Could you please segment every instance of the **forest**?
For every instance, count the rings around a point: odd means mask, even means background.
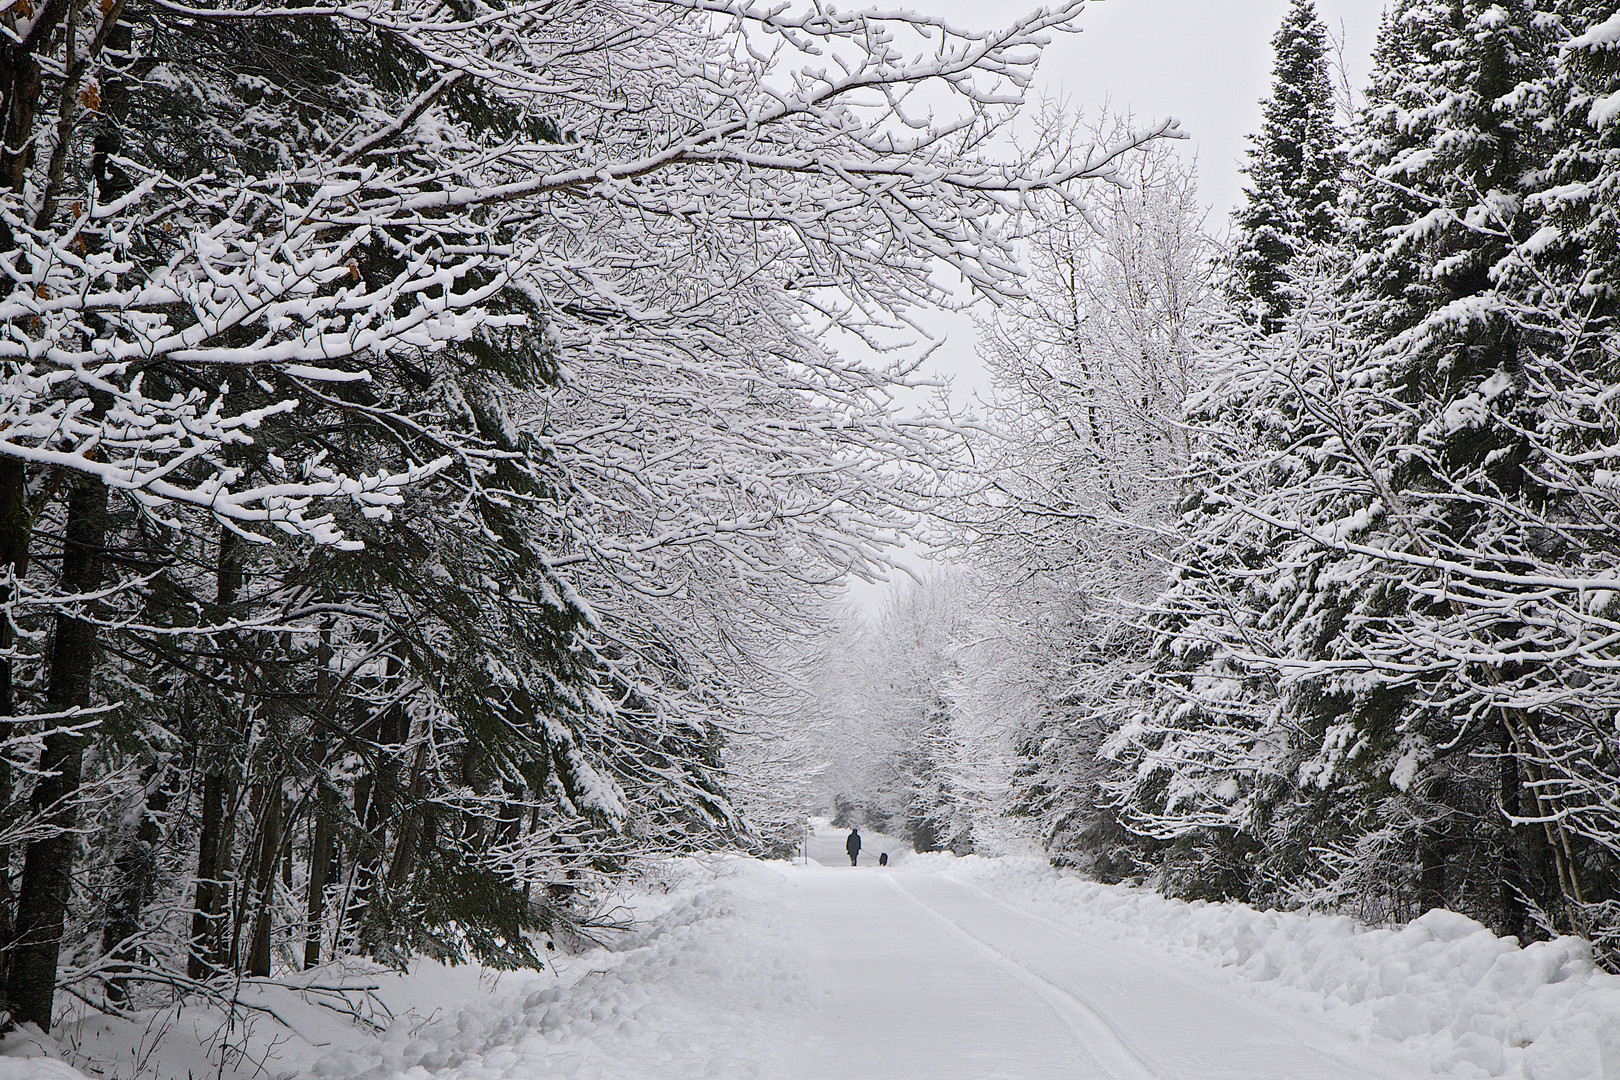
[[[532,969],[597,930],[602,892],[650,860],[693,850],[785,854],[817,805],[894,829],[923,850],[1038,842],[1055,863],[1189,897],[1340,911],[1380,923],[1447,906],[1523,939],[1569,933],[1620,947],[1620,361],[1617,222],[1620,14],[1576,0],[1399,0],[1385,18],[1368,86],[1333,81],[1332,45],[1309,0],[1292,0],[1240,210],[1227,230],[1207,220],[1175,124],[1088,119],[1027,101],[1042,45],[1076,26],[1081,0],[982,32],[934,16],[718,0],[407,0],[290,6],[247,0],[11,0],[0,17],[0,918],[0,1024],[50,1026],[66,1007],[119,1015],[191,997],[237,1004],[242,986],[353,960],[400,966],[414,956]],[[996,391],[980,412],[948,403],[928,363],[928,312],[972,301]],[[905,538],[922,537],[947,566],[863,620],[840,603],[847,581],[882,579]]]
[[[1613,964],[1620,941],[1620,470],[1620,343],[1616,323],[1620,176],[1620,17],[1613,4],[1404,0],[1385,12],[1367,85],[1350,85],[1311,0],[1293,0],[1276,36],[1271,91],[1245,167],[1245,198],[1229,225],[1207,221],[1187,156],[1158,141],[1124,163],[1126,183],[1093,191],[1080,215],[1053,206],[1025,231],[1028,291],[980,319],[980,354],[996,379],[984,422],[965,435],[971,466],[936,507],[930,537],[954,562],[890,599],[874,619],[846,621],[800,657],[807,670],[833,673],[805,696],[841,821],[873,821],[929,847],[993,852],[1033,836],[1057,864],[1191,898],[1346,913],[1372,925],[1400,924],[1443,906],[1521,940],[1583,935]]]
[[[771,838],[738,807],[769,778],[747,766],[746,718],[776,699],[772,652],[816,625],[827,598],[847,576],[881,574],[882,552],[937,487],[943,431],[903,416],[896,397],[920,379],[914,354],[847,363],[822,343],[827,330],[891,336],[942,295],[941,267],[988,296],[1017,292],[1014,220],[1043,193],[1071,200],[1154,131],[1099,145],[1044,144],[1023,155],[997,146],[1049,33],[1070,23],[1078,3],[990,32],[956,32],[940,19],[764,10],[742,0],[617,0],[189,5],[168,0],[15,0],[4,9],[0,342],[0,931],[6,1023],[49,1027],[60,1007],[119,1013],[192,996],[235,1004],[241,986],[338,960],[401,964],[413,956],[527,968],[591,928],[597,891],[651,857],[692,850],[766,850]]]

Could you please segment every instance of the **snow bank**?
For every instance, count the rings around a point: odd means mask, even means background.
[[[89,1080],[84,1075],[61,1061],[47,1058],[0,1056],[0,1080]]]
[[[310,1076],[372,1080],[435,1078],[442,1080],[529,1080],[535,1077],[642,1080],[656,1076],[752,1077],[775,1073],[780,1043],[765,1040],[766,1030],[780,1031],[786,1012],[808,1000],[796,955],[786,945],[793,936],[769,903],[771,893],[784,887],[780,875],[746,860],[726,860],[722,874],[672,889],[662,912],[650,913],[655,898],[644,898],[635,914],[642,927],[609,948],[573,958],[563,980],[526,977],[508,995],[397,1031],[377,1043],[329,1055],[310,1070]]]
[[[408,974],[366,973],[362,1012],[370,1022],[332,1010],[335,998],[276,988],[256,992],[255,1003],[275,1008],[280,1023],[261,1013],[237,1016],[231,1035],[238,1052],[228,1053],[221,1071],[217,1036],[234,1019],[198,1006],[154,1011],[126,1021],[97,1015],[73,1017],[57,1032],[62,1054],[92,1076],[146,1080],[324,1078],[351,1080],[528,1080],[534,1079],[646,1080],[661,1076],[701,1076],[727,1080],[777,1074],[799,1011],[808,1000],[795,930],[784,921],[782,873],[749,859],[721,859],[706,863],[681,859],[651,889],[624,898],[624,913],[638,928],[599,948],[553,960],[554,972],[499,972],[474,965],[453,968],[417,962]],[[81,1080],[68,1066],[35,1057],[17,1068],[0,1055],[0,1080]],[[312,981],[334,984],[336,972],[312,973]],[[0,1053],[21,1052],[8,1037]],[[349,975],[342,982],[361,985],[362,976]]]
[[[1055,922],[1108,939],[1128,938],[1172,959],[1209,962],[1256,984],[1291,988],[1293,998],[1362,1038],[1393,1040],[1460,1078],[1507,1078],[1511,1080],[1620,1080],[1620,977],[1596,970],[1588,943],[1572,937],[1520,947],[1463,915],[1436,910],[1399,929],[1368,928],[1344,916],[1256,911],[1248,905],[1177,901],[1140,888],[1100,885],[1071,872],[1054,870],[1038,858],[991,859],[930,854],[909,857],[907,868],[931,870],[1024,905]]]
[[[68,1052],[59,1042],[42,1033],[36,1025],[29,1023],[0,1037],[0,1080],[89,1080],[84,1075],[61,1060]]]

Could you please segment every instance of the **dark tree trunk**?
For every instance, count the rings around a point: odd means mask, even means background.
[[[225,873],[228,860],[225,819],[231,796],[228,779],[217,771],[209,771],[204,777],[200,812],[198,857],[188,974],[191,979],[201,979],[217,969],[221,953],[222,921],[226,900]]]
[[[232,831],[228,812],[236,794],[226,771],[229,765],[217,755],[204,752],[203,793],[198,836],[198,858],[188,974],[196,980],[218,971],[230,953],[225,943],[228,874],[231,864]],[[242,583],[241,538],[221,527],[216,568],[216,615],[223,620],[235,603]]]
[[[278,857],[281,870],[281,885],[289,893],[293,885],[293,835],[295,827],[293,821],[294,807],[290,799],[284,799],[281,814],[281,823],[282,841],[280,853]]]
[[[219,618],[228,620],[232,609],[239,599],[244,580],[243,560],[245,544],[239,535],[221,527],[218,548],[216,571],[216,604]]]
[[[317,651],[316,702],[317,716],[313,725],[318,734],[312,752],[315,792],[312,813],[304,954],[304,968],[319,965],[325,912],[325,890],[332,880],[335,851],[334,825],[337,812],[337,794],[326,776],[328,745],[322,723],[333,716],[331,661],[332,657],[330,626],[323,626]]]
[[[263,824],[260,831],[259,856],[255,870],[256,895],[254,905],[253,931],[246,970],[249,975],[265,977],[271,973],[271,935],[277,865],[282,845],[282,799],[279,778],[267,786],[263,794]]]
[[[424,772],[426,745],[425,741],[418,746],[412,762],[408,804],[400,811],[393,860],[387,876],[387,882],[391,892],[402,887],[414,869],[419,850],[422,820],[421,804],[426,789]]]
[[[509,781],[502,781],[502,788],[506,798],[502,805],[498,835],[499,842],[505,844],[515,843],[521,834],[525,812],[523,801],[524,792],[521,787]]]
[[[387,834],[398,807],[398,772],[397,747],[403,741],[405,721],[403,709],[396,705],[385,709],[376,722],[376,763],[366,786],[367,796],[362,814],[357,814],[363,825],[363,832],[354,859],[353,882],[348,908],[344,916],[344,924],[358,933],[380,874],[384,873],[384,862],[387,852]],[[399,669],[398,661],[390,658],[385,669],[390,685]],[[360,810],[361,793],[357,787],[355,809]]]
[[[15,1020],[49,1027],[76,840],[70,832],[30,843],[25,855],[15,914],[9,921],[9,852],[0,848],[0,924],[8,952],[0,976],[0,1002]],[[36,54],[58,38],[71,11],[69,0],[43,0],[37,18],[27,21],[19,4],[0,17],[6,32],[0,35],[0,184],[18,193],[24,192],[37,145],[36,126],[44,83],[44,70]],[[90,592],[100,583],[109,491],[100,480],[81,475],[70,491],[61,570],[64,589]],[[46,691],[52,712],[88,704],[97,632],[94,625],[58,615]],[[42,746],[41,767],[50,774],[35,787],[33,803],[71,828],[87,736],[57,731]],[[0,567],[9,566],[19,578],[25,572],[33,525],[27,501],[26,467],[19,459],[0,459]],[[121,122],[127,113],[127,84],[115,76],[103,88],[103,114]],[[13,672],[9,661],[0,655],[0,718],[15,716]],[[101,9],[113,22],[106,45],[127,50],[130,30],[121,20],[122,0]],[[60,168],[53,162],[50,179],[41,193],[42,218],[48,215],[60,185]],[[0,251],[16,248],[10,227],[0,222]],[[0,777],[0,802],[13,799],[10,774]],[[0,629],[0,651],[13,646],[9,625]],[[64,152],[70,129],[65,123],[57,128]],[[71,94],[76,83],[72,77],[62,83],[62,94]],[[0,722],[0,735],[9,734],[10,719]]]
[[[265,782],[259,781],[248,786],[249,800],[247,815],[253,826],[243,853],[243,865],[240,878],[237,882],[226,938],[227,946],[226,964],[231,972],[242,973],[253,943],[250,936],[244,945],[244,934],[254,909],[253,900],[257,893],[258,872],[263,862],[263,841],[266,825],[266,801],[268,790]]]
[[[127,943],[140,929],[140,917],[151,896],[157,880],[157,844],[161,837],[158,818],[167,811],[171,796],[166,784],[165,767],[155,766],[148,772],[143,785],[141,815],[132,835],[126,836],[115,857],[111,884],[113,897],[109,900],[102,940],[102,954],[115,961],[130,961],[138,951]],[[107,982],[109,997],[116,1002],[126,998],[126,979],[114,977]]]
[[[335,845],[334,820],[337,810],[337,795],[324,776],[317,776],[316,781],[319,788],[313,810],[313,815],[307,905],[307,924],[304,953],[304,966],[309,969],[320,962],[323,923],[325,916],[325,890],[334,879]]]
[[[0,456],[0,576],[9,571],[19,579],[26,573],[33,523],[27,497],[27,480],[25,465],[20,459]],[[13,631],[9,620],[0,619],[0,719],[15,716],[15,708],[12,664],[7,654],[13,645]],[[0,796],[10,795],[9,772],[0,774],[0,782],[5,784]],[[11,598],[11,586],[0,585],[0,601],[9,602]]]
[[[25,574],[32,531],[32,516],[28,505],[26,468],[20,459],[4,456],[0,461],[0,575],[10,574],[19,579]],[[0,609],[0,741],[16,734],[16,711],[12,664],[9,654],[15,643],[10,619]],[[0,844],[0,1011],[10,1011],[6,1005],[4,963],[12,939],[14,902],[9,869],[11,848]],[[14,781],[10,762],[0,752],[0,806],[9,806],[13,801]],[[12,597],[11,585],[0,585],[0,602],[9,602]]]
[[[1428,813],[1430,820],[1418,830],[1417,841],[1418,878],[1417,883],[1417,904],[1419,914],[1447,906],[1447,820],[1450,779],[1443,775],[1432,779],[1427,787],[1420,810]]]
[[[347,910],[344,915],[344,925],[358,934],[370,904],[379,866],[386,848],[386,821],[380,806],[393,801],[389,795],[390,784],[374,782],[372,796],[369,802],[363,832],[353,859],[353,882]]]
[[[41,764],[47,775],[35,786],[33,810],[53,827],[53,834],[30,843],[25,855],[7,983],[7,995],[15,1021],[37,1023],[43,1031],[50,1028],[58,963],[67,909],[76,845],[77,799],[87,732],[57,729],[45,739]],[[108,490],[101,480],[84,475],[75,481],[68,502],[61,576],[64,589],[81,594],[93,591],[101,582],[103,549],[107,524]],[[46,698],[53,713],[89,705],[97,632],[93,624],[64,613],[56,617]]]
[[[41,45],[52,38],[68,11],[67,0],[45,0],[41,15],[31,26],[22,41],[14,40],[15,22],[10,16],[6,20],[9,33],[0,38],[0,93],[4,107],[3,144],[0,148],[0,182],[16,191],[21,191],[34,154],[35,142],[32,138],[43,86],[42,69],[34,54]],[[5,230],[4,240],[11,241],[9,230]]]
[[[1520,795],[1520,774],[1510,734],[1504,725],[1500,730],[1499,780],[1502,811],[1501,837],[1498,843],[1500,905],[1502,910],[1502,923],[1498,931],[1500,935],[1516,937],[1522,943],[1526,941],[1528,914],[1525,899],[1530,889],[1522,857],[1520,836],[1511,819],[1522,815]]]
[[[1419,833],[1419,853],[1418,908],[1420,913],[1446,907],[1446,874],[1444,829],[1434,826],[1428,826]]]

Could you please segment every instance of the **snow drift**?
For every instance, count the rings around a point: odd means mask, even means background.
[[[387,1080],[532,1080],[648,1080],[655,1077],[753,1077],[779,1074],[785,1042],[768,1034],[794,1031],[805,996],[794,931],[782,923],[782,875],[751,859],[727,858],[708,863],[679,859],[625,898],[623,914],[636,928],[575,956],[547,956],[555,970],[501,972],[473,963],[452,968],[419,959],[407,973],[371,972],[343,976],[335,966],[304,974],[323,984],[347,983],[370,1012],[368,1024],[290,986],[249,990],[252,1004],[274,1009],[283,1022],[245,1012],[234,1019],[197,1003],[121,1018],[71,1013],[52,1038],[18,1032],[0,1039],[0,1080],[84,1080],[86,1075],[121,1080],[182,1080],[204,1076],[227,1080]],[[71,1059],[79,1071],[40,1052]]]

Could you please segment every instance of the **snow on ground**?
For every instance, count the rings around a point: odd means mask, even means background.
[[[132,1021],[81,1018],[60,1026],[50,1052],[71,1058],[86,1075],[147,1080],[316,1078],[429,1080],[642,1080],[694,1077],[728,1080],[781,1075],[783,1049],[791,1047],[805,993],[794,928],[783,922],[782,875],[751,859],[727,858],[700,863],[688,859],[669,865],[662,882],[626,902],[638,928],[597,949],[553,960],[556,972],[498,972],[472,964],[453,968],[418,961],[409,973],[345,977],[345,984],[374,986],[365,1005],[378,1030],[332,1010],[333,994],[307,1000],[291,990],[256,990],[248,999],[276,1010],[285,1026],[260,1013],[233,1033],[243,1053],[228,1056],[223,1073],[213,1043],[227,1017],[199,1007],[145,1014]],[[0,1080],[58,1080],[79,1075],[45,1071],[56,1064],[7,1056],[39,1053],[39,1040],[18,1032],[0,1041]],[[336,973],[326,969],[316,981],[333,983]]]
[[[806,931],[811,992],[817,1014],[794,1080],[1077,1080],[1421,1080],[1434,1072],[1412,1056],[1369,1045],[1320,1020],[1257,1006],[1228,975],[1209,965],[1201,970],[1158,962],[1143,948],[1119,947],[1113,938],[1077,933],[940,873],[908,868],[930,860],[902,859],[884,870],[813,865],[790,875],[795,890],[788,897]]]
[[[365,1021],[337,1010],[334,993],[254,987],[247,1000],[277,1012],[239,1017],[231,1035],[242,1052],[221,1062],[209,1049],[228,1017],[193,1005],[122,1020],[74,1015],[51,1044],[16,1033],[0,1041],[0,1080],[71,1080],[79,1075],[56,1062],[16,1057],[49,1049],[92,1077],[351,1078],[358,1080],[531,1080],[535,1077],[610,1080],[868,1080],[1067,1077],[1171,1080],[1454,1077],[1458,1080],[1620,1080],[1620,978],[1596,971],[1584,943],[1568,939],[1519,948],[1455,913],[1435,912],[1401,929],[1367,929],[1345,919],[1168,900],[1145,890],[1097,884],[1034,859],[916,855],[894,838],[867,833],[859,868],[849,868],[841,831],[818,821],[801,866],[733,858],[671,863],[659,880],[626,901],[639,929],[577,955],[555,958],[555,972],[505,972],[417,963],[408,974],[311,972],[311,985],[346,984]]]
[[[83,1074],[62,1062],[46,1058],[34,1057],[29,1058],[6,1056],[0,1056],[0,1080],[86,1080]]]
[[[1176,901],[1139,888],[1100,885],[1072,872],[1055,871],[1040,859],[922,855],[906,860],[908,869],[927,868],[1099,939],[1126,941],[1175,961],[1219,967],[1270,990],[1268,998],[1283,1007],[1313,1013],[1374,1045],[1387,1042],[1406,1047],[1457,1078],[1510,1078],[1514,1080],[1620,1080],[1620,977],[1597,970],[1586,942],[1569,937],[1521,948],[1463,915],[1436,910],[1401,928],[1367,928],[1346,917],[1257,911],[1245,905]]]

